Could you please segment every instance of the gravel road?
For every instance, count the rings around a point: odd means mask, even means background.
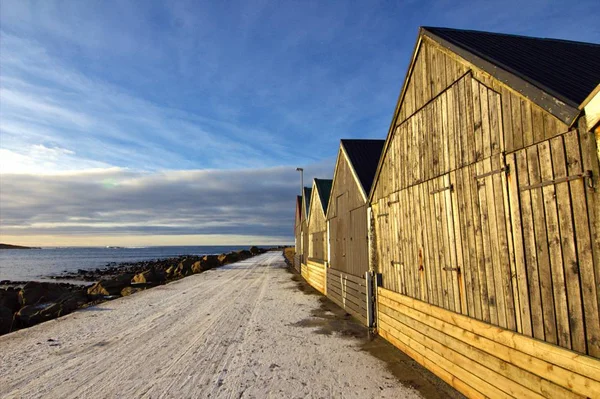
[[[345,321],[323,307],[323,299],[296,281],[298,277],[287,270],[281,253],[271,252],[247,260],[215,269],[74,313],[56,320],[0,337],[0,397],[103,398],[129,397],[162,398],[222,397],[227,398],[337,397],[418,398],[424,392],[437,392],[435,386],[420,392],[404,384],[387,364],[363,349],[366,330],[352,322]],[[416,386],[428,384],[411,377]]]

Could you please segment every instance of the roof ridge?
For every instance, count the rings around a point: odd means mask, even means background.
[[[572,40],[547,37],[530,36],[500,32],[495,32],[479,30],[471,29],[463,29],[444,27],[425,26],[421,26],[421,28],[431,32],[436,33],[432,30],[439,30],[461,32],[488,34],[506,36],[510,37],[537,40],[551,41],[593,46],[600,47],[600,43],[595,43]]]

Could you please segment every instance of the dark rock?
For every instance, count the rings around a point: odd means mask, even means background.
[[[131,279],[133,278],[133,274],[123,274],[111,279],[100,280],[92,286],[87,290],[88,295],[93,296],[107,296],[120,295],[123,288],[130,286]]]
[[[61,312],[61,305],[53,302],[46,302],[33,305],[27,305],[22,308],[16,313],[16,317],[23,327],[29,327],[42,322],[58,317]]]
[[[19,298],[18,300],[19,294],[19,290],[15,289],[11,287],[5,290],[0,290],[0,306],[3,306],[9,309],[13,312],[16,312],[20,307]]]
[[[217,255],[206,255],[201,258],[201,263],[202,261],[204,270],[208,270],[217,267],[221,265]]]
[[[252,246],[250,249],[250,253],[253,255],[257,255],[261,253],[261,249],[255,246]]]
[[[80,290],[78,291],[70,292],[64,295],[57,299],[57,303],[61,306],[61,310],[60,314],[61,316],[71,312],[79,308],[88,302],[88,298],[87,294],[85,290]]]
[[[250,251],[246,250],[239,250],[241,251],[237,251],[238,256],[239,260],[243,260],[252,257],[252,253]]]
[[[192,267],[192,272],[195,274],[200,273],[206,270],[208,270],[204,265],[202,261],[201,260],[193,263],[191,269]]]
[[[173,276],[176,277],[185,277],[190,275],[193,274],[192,267],[192,266],[195,262],[195,259],[191,258],[184,258],[177,266],[174,270],[173,272]]]
[[[225,264],[237,262],[239,259],[239,255],[235,252],[231,252],[226,254],[225,253],[218,256],[218,259],[221,264]]]
[[[147,270],[134,276],[131,282],[132,284],[136,284],[144,283],[149,284],[156,283],[160,283],[165,281],[165,276],[163,272],[158,272],[153,268],[149,269],[151,270]]]
[[[165,270],[166,276],[169,279],[174,277],[174,274],[176,266],[170,266]]]
[[[8,333],[12,330],[13,318],[13,311],[7,307],[3,305],[0,304],[0,335]]]
[[[64,285],[46,283],[34,282],[28,282],[19,292],[18,300],[21,306],[34,305],[40,302],[51,302],[68,292],[68,290]]]
[[[129,287],[124,287],[121,292],[121,296],[128,296],[140,291],[143,291],[143,288]]]

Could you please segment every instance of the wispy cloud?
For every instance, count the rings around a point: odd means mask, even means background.
[[[194,235],[209,234],[290,237],[294,210],[294,198],[299,191],[298,174],[287,166],[263,169],[171,171],[152,173],[115,168],[39,175],[25,174],[6,174],[2,176],[0,231],[3,236],[30,235],[74,235],[79,234],[112,235]],[[312,165],[311,173],[323,174],[332,168],[332,162]]]

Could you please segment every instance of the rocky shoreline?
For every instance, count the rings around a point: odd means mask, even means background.
[[[105,301],[125,296],[217,267],[249,258],[268,251],[262,248],[253,247],[249,249],[214,255],[199,256],[191,255],[148,261],[112,264],[102,269],[88,270],[81,269],[74,273],[65,273],[51,278],[66,280],[88,281],[90,285],[73,284],[67,283],[0,281],[0,297],[0,335],[38,324],[70,313],[78,309],[92,306]]]

